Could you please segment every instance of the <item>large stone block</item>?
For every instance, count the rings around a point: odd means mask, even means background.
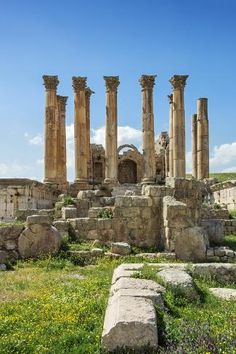
[[[71,207],[62,207],[61,211],[62,215],[62,218],[65,219],[70,219],[77,218],[77,208]]]
[[[152,301],[148,299],[132,296],[118,296],[116,295],[109,300],[108,306],[106,311],[103,331],[102,336],[102,347],[108,351],[114,351],[120,348],[126,349],[141,350],[148,346],[153,349],[158,347],[158,335],[156,315],[155,308]]]
[[[236,282],[236,264],[224,263],[207,263],[203,264],[192,264],[193,276],[197,276],[205,278],[211,277],[216,279],[216,280],[225,284],[228,282]]]
[[[36,225],[34,224],[41,225],[50,225],[51,223],[51,221],[49,217],[44,215],[31,215],[33,216],[28,216],[27,219],[27,226],[30,227],[32,225]]]
[[[175,244],[175,252],[178,259],[189,261],[204,261],[206,258],[206,254],[207,248],[209,244],[208,238],[205,230],[200,227],[195,226],[195,227],[186,228],[176,235]]]
[[[224,288],[209,288],[209,291],[215,296],[221,299],[226,300],[236,300],[236,289]]]
[[[131,252],[131,248],[129,244],[124,242],[116,242],[111,245],[111,252],[114,253],[119,254],[125,256],[125,255],[129,255]]]
[[[18,249],[19,253],[22,258],[34,258],[40,256],[51,254],[58,252],[61,242],[61,237],[58,231],[55,227],[45,224],[34,224],[36,223],[28,225],[30,226],[24,230],[19,237],[18,242]]]
[[[222,244],[224,240],[224,229],[223,222],[220,220],[202,220],[201,225],[205,230],[207,233],[209,241],[211,246],[218,245]]]

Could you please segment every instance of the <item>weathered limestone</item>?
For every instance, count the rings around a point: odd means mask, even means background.
[[[45,89],[46,90],[45,95],[46,100],[45,105],[45,140],[44,163],[44,183],[48,183],[57,184],[57,144],[55,144],[57,137],[56,125],[57,117],[57,96],[56,92],[59,81],[57,76],[50,76],[44,75],[43,77]]]
[[[57,121],[56,128],[57,132],[56,136],[57,138],[56,142],[57,148],[56,146],[57,152],[57,180],[59,184],[63,186],[67,184],[67,178],[66,157],[66,124],[65,120],[66,116],[66,104],[68,97],[64,96],[61,96],[57,95]]]
[[[87,150],[87,155],[88,173],[88,177],[89,179],[92,178],[91,172],[90,169],[91,151],[90,148],[90,98],[93,93],[94,95],[94,93],[88,86],[85,91],[86,103],[86,128],[87,140],[86,144]]]
[[[197,114],[193,114],[192,117],[192,176],[195,178],[197,178]]]
[[[87,133],[86,129],[87,125],[86,120],[86,85],[87,77],[72,77],[73,86],[74,92],[74,129],[75,151],[75,182],[78,183],[81,189],[86,189],[88,180],[88,160],[87,137]]]
[[[201,221],[201,225],[205,230],[207,233],[209,241],[211,246],[219,245],[223,244],[224,240],[224,228],[223,221],[221,220],[213,219],[209,219],[207,220],[203,220]]]
[[[169,104],[169,177],[173,177],[173,94],[169,95],[168,94]]]
[[[210,293],[211,293],[218,298],[219,298],[223,300],[236,300],[236,289],[224,288],[209,288]]]
[[[27,219],[27,227],[20,235],[18,239],[18,250],[20,257],[25,258],[36,257],[50,254],[55,253],[59,250],[61,242],[61,237],[59,233],[55,227],[51,226],[50,218],[46,216],[41,216],[37,215],[35,216],[29,216]]]
[[[184,89],[188,75],[175,75],[169,80],[173,88],[173,177],[185,177],[186,172],[185,159],[185,121],[184,98]]]
[[[111,245],[111,252],[114,253],[122,255],[129,255],[131,252],[131,248],[129,244],[124,242],[116,242]]]
[[[142,75],[139,81],[141,85],[142,89],[142,114],[143,136],[143,145],[144,167],[144,177],[142,181],[143,184],[155,183],[156,168],[155,165],[155,156],[154,125],[153,102],[153,89],[155,82],[156,75]]]
[[[105,83],[106,87],[106,125],[105,148],[105,182],[112,185],[116,185],[118,182],[118,167],[117,144],[117,89],[120,83],[118,76],[104,76]]]
[[[200,179],[209,178],[209,136],[208,119],[208,115],[207,98],[199,98],[197,102],[197,178]]]

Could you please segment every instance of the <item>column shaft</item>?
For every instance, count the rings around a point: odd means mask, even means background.
[[[173,96],[172,94],[168,96],[169,100],[169,177],[173,177]]]
[[[62,185],[68,184],[67,183],[67,177],[66,156],[66,121],[65,123],[66,117],[66,106],[67,98],[69,97],[61,96],[57,96],[58,110],[57,118],[58,116],[57,125],[57,132],[58,130],[57,139],[57,169],[58,183]]]
[[[142,89],[142,116],[143,138],[143,145],[144,167],[144,172],[143,183],[155,183],[156,175],[155,150],[154,124],[153,103],[153,89],[155,82],[156,75],[142,75],[139,81],[141,85]]]
[[[208,115],[207,98],[199,98],[197,102],[197,175],[198,179],[200,179],[209,178],[209,134],[208,119]]]
[[[75,182],[81,184],[81,186],[86,187],[88,176],[87,147],[86,119],[86,99],[85,95],[86,83],[86,77],[73,77],[74,101],[74,130],[75,152]]]
[[[184,177],[184,179],[186,175],[185,154],[185,122],[184,99],[184,89],[188,76],[184,75],[175,75],[170,79],[173,89],[173,177]]]
[[[50,183],[57,184],[57,148],[56,144],[57,134],[56,128],[57,106],[57,96],[56,92],[59,81],[57,76],[50,76],[44,75],[43,77],[45,89],[46,89],[45,96],[45,134],[44,139],[45,143],[44,158],[44,183]]]
[[[105,167],[105,183],[108,183],[114,185],[118,183],[118,167],[117,144],[117,90],[119,83],[119,76],[104,76],[106,87],[106,124],[105,147],[105,160],[106,158]]]
[[[195,178],[197,178],[197,114],[193,114],[192,117],[192,176]]]
[[[91,159],[90,140],[90,98],[93,93],[94,93],[90,88],[86,88],[85,94],[86,96],[86,127],[87,141],[86,145],[87,151],[87,155],[88,173],[88,178],[90,179],[92,178],[91,163]]]

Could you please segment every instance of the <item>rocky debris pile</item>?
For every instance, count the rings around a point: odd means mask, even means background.
[[[227,246],[223,246],[221,247],[216,247],[208,248],[207,251],[207,261],[218,262],[236,262],[236,252],[232,250],[228,247]]]

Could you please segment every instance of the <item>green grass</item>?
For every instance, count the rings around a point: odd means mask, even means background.
[[[221,182],[229,180],[236,180],[236,172],[233,172],[229,173],[210,173],[210,178],[215,178],[219,181],[217,182]],[[193,175],[190,174],[186,174],[187,178],[189,178]]]
[[[124,262],[140,262],[136,257],[132,256],[124,259],[115,260],[99,259],[96,264],[83,267],[76,266],[66,259],[56,258],[51,257],[35,261],[19,261],[14,271],[0,272],[0,354],[25,353],[40,353],[61,354],[65,353],[88,354],[101,353],[100,343],[104,316],[109,292],[112,274],[115,267]],[[190,303],[182,298],[175,297],[169,290],[165,296],[165,301],[168,311],[164,313],[159,313],[158,318],[160,330],[160,343],[163,339],[167,347],[160,348],[160,353],[235,353],[231,346],[233,339],[236,338],[235,327],[236,305],[232,302],[218,301],[205,290],[207,286],[217,286],[216,282],[196,279],[204,294],[204,299]],[[145,265],[143,273],[143,277],[151,279],[156,276],[156,272]],[[218,351],[211,350],[207,351],[207,345],[212,342]]]
[[[236,251],[236,235],[226,235],[224,238],[224,245],[229,247],[231,249],[235,251]]]

